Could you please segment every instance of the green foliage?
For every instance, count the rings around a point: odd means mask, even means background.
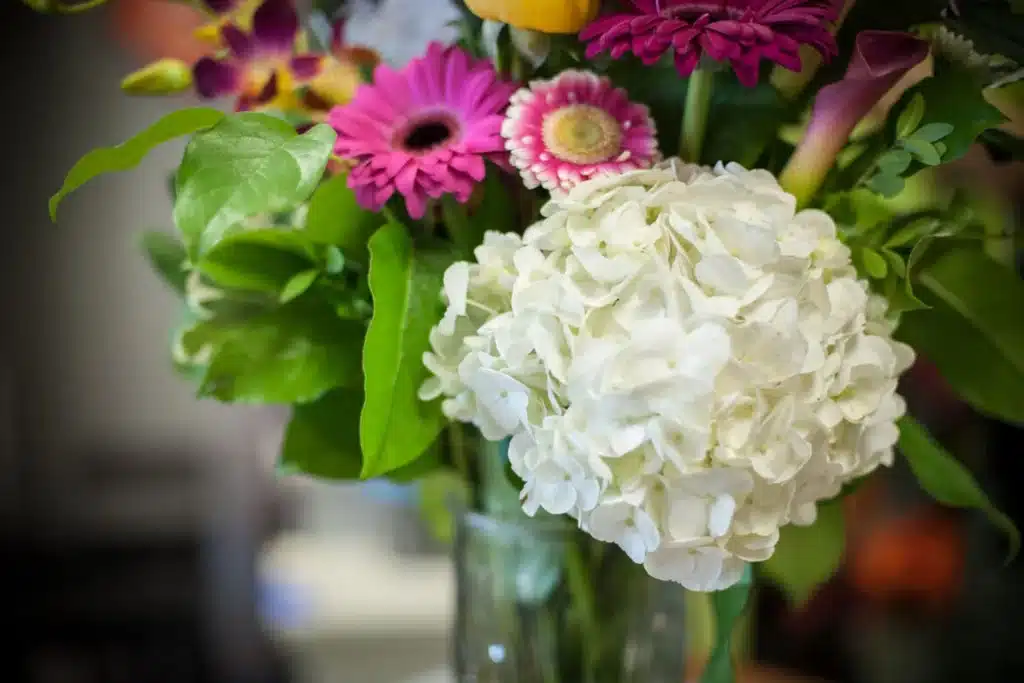
[[[443,310],[440,294],[444,271],[451,261],[451,255],[440,249],[431,249],[414,246],[405,226],[392,221],[379,230],[369,241],[370,259],[369,283],[373,298],[373,315],[366,336],[363,354],[366,400],[362,411],[360,434],[364,458],[362,476],[366,478],[385,474],[415,460],[437,437],[445,422],[438,404],[420,401],[417,392],[428,375],[421,358],[429,348],[428,333],[441,317]]]
[[[362,325],[337,318],[324,303],[298,300],[285,306],[239,316],[219,316],[198,322],[183,333],[181,340],[182,350],[189,357],[208,358],[200,382],[199,395],[227,402],[265,404],[303,403],[315,400],[330,390],[339,387],[357,388],[361,382],[360,355],[363,333]]]
[[[149,231],[142,234],[140,241],[142,247],[151,265],[165,283],[174,291],[181,296],[185,295],[186,282],[188,274],[187,267],[187,256],[183,245],[174,237],[164,232]]]
[[[331,391],[312,403],[295,406],[285,434],[278,469],[287,474],[304,474],[325,479],[338,480],[358,479],[361,468],[361,455],[359,443],[359,413],[362,403],[362,392],[357,388],[339,388]]]
[[[806,601],[817,587],[832,577],[839,567],[845,544],[845,531],[842,506],[840,499],[818,505],[818,517],[813,525],[806,527],[791,525],[783,527],[778,544],[772,557],[758,566],[775,584],[782,588],[793,603],[800,604]]]
[[[753,88],[744,86],[736,80],[732,70],[726,70],[716,74],[710,114],[710,122],[701,156],[703,163],[736,162],[748,168],[754,167],[774,140],[779,126],[794,115],[793,105],[785,101],[769,81],[763,81]]]
[[[968,243],[944,249],[934,258],[929,260],[917,275],[918,293],[930,309],[905,316],[897,335],[934,363],[958,394],[980,412],[1017,424],[1024,424],[1024,318],[1021,314],[1020,302],[1024,300],[1024,282],[1014,273],[989,258],[974,245]]]
[[[969,471],[955,458],[938,444],[921,424],[909,417],[901,419],[899,447],[922,488],[937,501],[947,506],[979,510],[985,514],[991,523],[1006,534],[1009,548],[1008,559],[1014,559],[1020,548],[1020,535],[1012,520],[992,505],[990,501]]]
[[[1024,138],[1000,129],[990,129],[983,132],[978,141],[985,146],[990,158],[997,163],[1004,163],[1018,161],[1024,161]]]
[[[22,0],[24,4],[38,12],[50,14],[75,14],[98,7],[106,3],[108,0],[82,0],[76,1],[72,0],[67,2],[60,0]]]
[[[318,265],[317,253],[301,231],[287,229],[267,228],[234,233],[224,238],[202,255],[196,266],[198,270],[222,287],[241,290],[280,294],[295,276]]]
[[[213,127],[194,136],[187,148],[176,178],[175,222],[184,237],[190,255],[194,258],[209,250],[247,219],[291,210],[308,198],[318,185],[332,150],[335,134],[329,126],[321,123],[300,136],[287,122],[264,114],[244,113],[225,118]]]
[[[210,128],[225,118],[223,113],[214,109],[202,107],[177,110],[168,114],[146,129],[120,145],[93,150],[80,159],[69,172],[62,187],[49,201],[49,211],[52,220],[56,220],[58,206],[66,196],[90,180],[104,174],[129,170],[137,166],[153,148],[180,137]]]
[[[450,543],[454,540],[455,518],[452,512],[457,508],[468,509],[471,503],[471,493],[467,482],[457,471],[445,468],[434,471],[422,478],[419,483],[419,508],[423,519],[431,534],[442,543]]]
[[[741,579],[734,587],[712,593],[710,597],[715,616],[715,644],[706,667],[701,677],[701,683],[733,683],[735,679],[732,658],[732,640],[736,624],[746,608],[752,585],[752,573],[748,564]]]
[[[304,228],[305,235],[313,242],[334,246],[358,260],[365,262],[367,251],[367,243],[371,235],[384,223],[383,217],[359,207],[354,193],[347,185],[347,179],[342,175],[336,175],[323,182],[312,195]]]
[[[313,286],[320,274],[320,271],[316,269],[309,269],[295,274],[284,286],[279,296],[280,303],[287,303],[297,298],[305,293]]]
[[[966,69],[938,60],[935,74],[908,91],[896,108],[899,113],[886,132],[886,142],[866,174],[861,177],[864,186],[884,197],[893,198],[903,192],[908,178],[925,168],[933,167],[959,159],[982,134],[1003,122],[1003,115],[983,97],[981,81]]]
[[[947,249],[918,274],[918,280],[928,291],[971,324],[1020,374],[1024,374],[1024,281],[1014,272],[991,259],[974,245],[964,245]],[[1024,385],[1020,392],[1020,402],[1024,405]]]
[[[688,85],[687,79],[680,78],[670,59],[663,60],[655,65],[645,66],[638,60],[629,55],[612,62],[608,67],[607,74],[616,85],[625,89],[632,100],[646,103],[656,124],[661,149],[668,155],[679,149],[679,135]]]

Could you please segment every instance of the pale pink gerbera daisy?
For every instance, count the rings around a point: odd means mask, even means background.
[[[461,203],[467,202],[474,186],[486,176],[485,160],[504,164],[503,143],[500,132],[504,111],[515,86],[500,80],[490,62],[475,60],[458,47],[447,48],[433,42],[424,55],[398,70],[382,64],[375,69],[373,84],[360,87],[350,104],[332,109],[328,121],[337,132],[336,154],[355,163],[347,179],[362,207],[379,211],[397,190],[404,198],[410,217],[423,217],[428,201],[451,193]]]
[[[654,124],[645,105],[631,102],[623,89],[613,87],[609,80],[589,72],[569,70],[551,80],[534,82],[514,94],[502,130],[513,164],[519,169],[527,187],[542,186],[549,190],[567,190],[586,179],[600,174],[613,174],[649,167],[659,159]]]

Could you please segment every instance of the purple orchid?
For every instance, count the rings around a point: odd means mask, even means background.
[[[265,0],[253,14],[251,32],[244,31],[231,22],[221,28],[221,36],[226,46],[226,55],[217,57],[202,57],[192,69],[197,90],[201,97],[211,99],[231,95],[238,96],[236,110],[273,107],[287,110],[297,105],[295,98],[295,86],[312,80],[320,73],[325,59],[324,55],[306,53],[295,54],[295,45],[299,35],[299,18],[290,0]]]

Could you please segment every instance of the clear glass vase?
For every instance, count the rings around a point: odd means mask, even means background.
[[[656,581],[615,546],[599,542],[559,519],[532,519],[523,515],[498,518],[460,510],[456,520],[455,556],[457,575],[457,612],[454,638],[456,683],[682,683],[684,675],[684,590],[678,585]]]

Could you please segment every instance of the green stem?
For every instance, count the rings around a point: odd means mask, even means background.
[[[573,605],[577,613],[582,633],[582,641],[584,676],[584,683],[594,679],[599,661],[600,645],[600,631],[587,562],[578,543],[573,539],[569,539],[566,549],[566,578]]]
[[[680,154],[684,160],[693,163],[699,163],[708,121],[713,90],[714,78],[714,73],[710,70],[697,67],[690,76],[687,93],[680,142]]]

